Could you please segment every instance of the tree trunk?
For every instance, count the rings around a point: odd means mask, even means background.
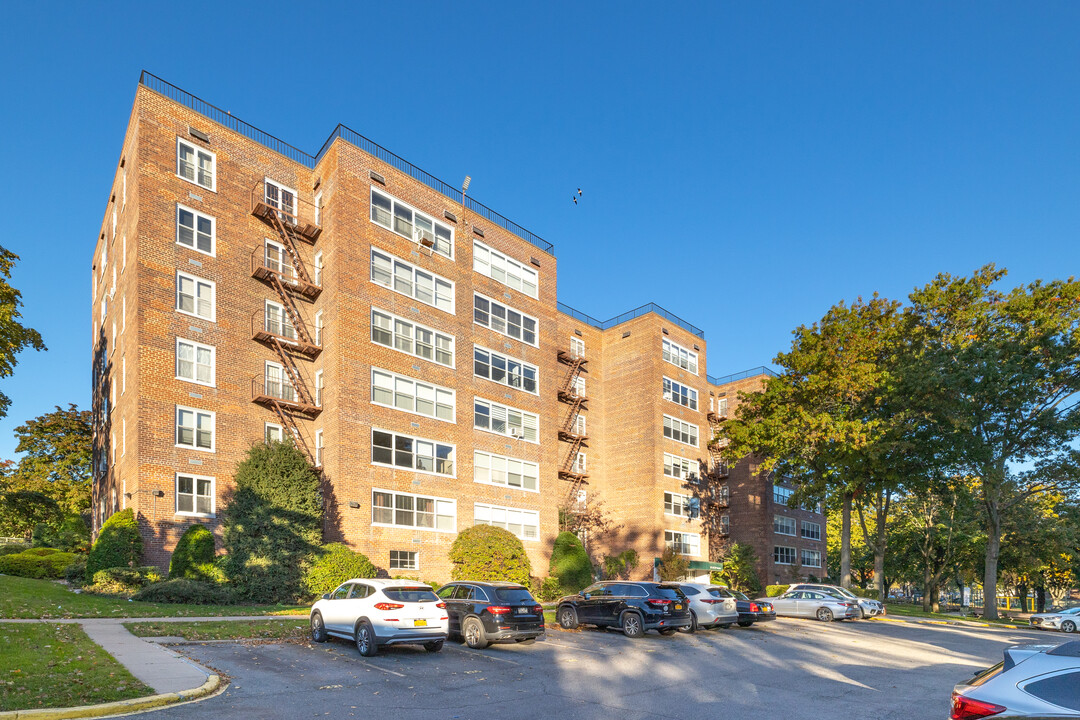
[[[851,522],[852,496],[851,492],[845,492],[843,496],[841,538],[840,579],[842,588],[851,588]]]
[[[924,576],[923,589],[922,608],[924,612],[932,612],[931,597],[932,574],[928,563],[924,567]]]
[[[1017,584],[1017,594],[1021,613],[1022,612],[1027,612],[1027,602],[1029,587],[1025,584]]]
[[[1036,612],[1041,613],[1045,612],[1046,591],[1044,587],[1040,585],[1041,586],[1036,587]]]
[[[887,523],[889,508],[891,500],[891,492],[884,490],[884,498],[879,498],[876,516],[876,539],[874,545],[874,587],[878,592],[879,600],[884,604],[886,593],[886,588],[884,584],[884,576],[885,556],[888,541],[887,530]]]
[[[997,574],[1000,549],[1000,520],[995,513],[988,519],[987,528],[987,546],[985,558],[983,618],[993,620],[998,619],[997,596]]]

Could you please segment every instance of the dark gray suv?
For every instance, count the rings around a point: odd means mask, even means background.
[[[593,584],[575,595],[565,596],[558,601],[556,616],[559,623],[564,629],[572,629],[582,625],[620,628],[627,637],[640,638],[645,631],[654,629],[663,635],[670,635],[680,628],[692,626],[692,619],[688,600],[676,583],[609,581]]]

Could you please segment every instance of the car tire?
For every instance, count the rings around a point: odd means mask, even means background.
[[[753,621],[740,621],[737,623],[739,627],[749,627],[753,625]]]
[[[1071,620],[1067,620],[1061,624],[1061,630],[1065,633],[1073,633],[1077,631],[1077,626],[1075,622]]]
[[[462,632],[466,645],[473,649],[485,649],[489,644],[482,622],[477,617],[470,617],[465,620],[462,626]]]
[[[535,643],[536,639],[534,636],[529,638],[515,638],[515,642],[519,644],[531,644]]]
[[[432,653],[438,653],[443,649],[444,641],[440,640],[438,641],[426,642],[423,646],[426,651]]]
[[[558,610],[558,616],[559,625],[564,629],[570,630],[578,627],[579,623],[576,611],[573,607],[568,606],[564,606]]]
[[[376,655],[378,648],[374,630],[368,621],[361,621],[357,626],[354,635],[354,641],[360,654],[365,657],[370,657]]]
[[[719,628],[724,629],[730,629],[732,625],[732,623],[726,623],[718,625]],[[743,623],[739,623],[740,626],[744,626]],[[747,626],[753,623],[747,623],[746,626]]]
[[[328,635],[321,614],[316,611],[311,615],[310,622],[310,636],[313,642],[320,643],[325,643],[328,639]]]
[[[640,615],[635,612],[625,612],[621,621],[621,628],[624,635],[629,638],[641,638],[644,634],[643,622]]]
[[[825,622],[832,622],[834,618],[832,611],[829,608],[823,607],[819,608],[816,614],[816,618],[820,621]]]

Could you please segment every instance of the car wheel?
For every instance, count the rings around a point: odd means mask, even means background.
[[[424,648],[427,652],[434,653],[438,653],[443,649],[444,641],[440,640],[425,643]]]
[[[689,633],[696,633],[700,628],[696,615],[692,610],[691,612],[691,624],[690,626],[678,628],[679,631]]]
[[[1076,632],[1077,627],[1075,622],[1071,620],[1067,620],[1061,624],[1061,630],[1066,633],[1072,633]]]
[[[377,652],[377,643],[372,626],[366,621],[362,621],[357,627],[355,633],[355,643],[359,652],[362,656],[369,657],[374,656]]]
[[[628,612],[624,614],[621,625],[624,636],[631,638],[639,638],[643,636],[644,632],[641,617],[635,612]]]
[[[475,649],[482,649],[487,647],[489,643],[484,629],[482,623],[478,618],[471,617],[466,619],[463,625],[463,636],[468,647]]]
[[[831,622],[833,619],[833,613],[829,608],[823,607],[818,609],[816,616],[819,621],[826,622]]]
[[[534,636],[529,638],[516,638],[514,642],[521,644],[531,644],[535,643],[536,639]]]
[[[718,627],[722,629],[727,629],[731,628],[732,624],[730,623],[723,623],[725,624],[720,624]],[[739,623],[740,626],[743,626],[743,623]],[[751,624],[752,623],[747,623],[747,625]]]
[[[561,627],[565,629],[574,629],[578,627],[578,620],[576,610],[569,606],[560,607],[558,614],[558,620]]]
[[[749,627],[753,625],[753,621],[740,621],[737,623],[739,627]]]
[[[320,612],[314,612],[310,619],[310,635],[312,640],[317,643],[322,643],[327,641],[328,637],[322,617]]]

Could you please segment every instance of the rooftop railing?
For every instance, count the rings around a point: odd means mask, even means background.
[[[442,181],[347,127],[339,124],[315,157],[241,120],[209,103],[144,70],[140,76],[140,84],[306,167],[314,169],[335,139],[340,138],[379,159],[456,202],[462,202],[462,191]],[[553,245],[470,197],[464,196],[465,205],[469,210],[527,241],[550,255],[555,256]]]
[[[778,373],[765,366],[759,366],[748,370],[720,377],[715,377],[710,375],[706,375],[707,382],[714,385],[721,385],[735,381],[761,375],[765,375],[771,377],[779,377]]]
[[[648,304],[627,312],[605,321],[601,321],[586,314],[576,310],[561,302],[557,302],[557,307],[559,311],[598,329],[605,330],[650,313],[655,313],[704,340],[704,331],[652,302]]]

